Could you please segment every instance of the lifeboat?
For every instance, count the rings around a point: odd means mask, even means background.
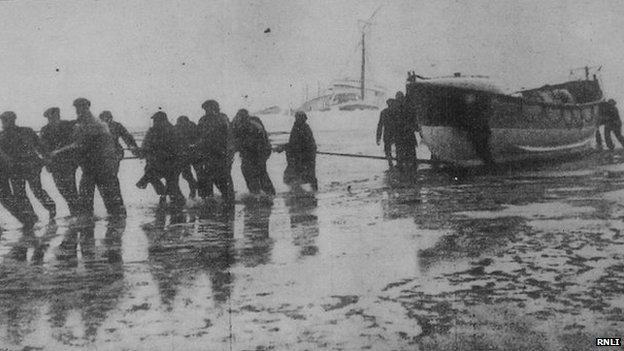
[[[596,131],[600,104],[605,101],[598,81],[595,76],[591,79],[576,80],[520,91],[513,94],[506,94],[486,77],[478,76],[463,77],[458,74],[452,77],[429,79],[420,79],[411,74],[406,87],[407,110],[419,124],[422,141],[429,147],[433,158],[461,167],[467,167],[488,163],[477,150],[484,149],[475,143],[486,142],[492,160],[496,163],[504,163],[534,159],[553,158],[580,154],[592,148],[594,135]],[[487,138],[474,138],[476,129],[477,133],[487,134]]]

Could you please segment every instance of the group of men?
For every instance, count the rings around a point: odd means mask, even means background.
[[[387,107],[381,111],[376,133],[376,141],[378,146],[383,138],[384,145],[384,152],[390,169],[394,167],[393,159],[396,160],[396,165],[399,169],[404,170],[413,167],[417,164],[416,152],[417,142],[415,134],[418,130],[418,125],[409,112],[403,92],[397,92],[394,99],[392,98],[386,101]],[[392,146],[395,145],[396,158],[392,154]]]
[[[152,116],[153,124],[148,130],[140,147],[124,126],[114,120],[111,111],[103,111],[97,120],[90,111],[90,102],[82,97],[73,102],[78,117],[74,120],[61,120],[59,107],[51,107],[42,114],[49,122],[41,129],[39,137],[31,128],[17,126],[16,113],[9,111],[0,114],[3,129],[0,135],[0,203],[26,226],[32,226],[38,219],[24,189],[27,183],[35,196],[48,211],[51,221],[56,215],[56,203],[41,186],[41,172],[44,165],[50,173],[59,192],[67,203],[71,216],[93,215],[94,190],[97,185],[109,216],[126,216],[126,211],[120,189],[118,174],[120,163],[124,156],[121,139],[133,154],[146,160],[144,174],[136,185],[141,189],[151,184],[163,204],[169,196],[172,206],[181,206],[186,202],[178,183],[180,174],[189,183],[190,197],[206,198],[213,195],[214,187],[218,189],[227,208],[234,207],[234,189],[231,174],[234,153],[239,152],[241,159],[241,169],[250,193],[257,194],[275,195],[275,189],[267,171],[266,163],[273,151],[264,125],[258,117],[250,116],[247,110],[241,108],[231,122],[215,100],[207,100],[201,105],[205,112],[196,125],[186,116],[180,116],[174,125],[170,123],[165,112],[159,111]],[[305,122],[306,114],[298,113],[289,143],[278,147],[276,151],[287,151],[288,165],[284,178],[287,184],[311,183],[313,188],[317,188],[315,165],[316,145],[310,129]],[[79,167],[82,174],[78,186],[75,177]]]
[[[220,110],[219,104],[214,100],[208,100],[201,105],[205,112],[196,125],[186,116],[179,116],[175,126],[170,123],[166,114],[160,110],[152,116],[153,125],[147,132],[138,154],[146,159],[145,175],[137,183],[138,188],[145,188],[148,183],[152,185],[163,203],[169,195],[172,205],[184,205],[184,198],[178,185],[178,178],[180,174],[189,184],[191,199],[197,195],[203,199],[214,195],[214,186],[218,189],[226,206],[231,208],[234,203],[234,191],[231,170],[234,154],[239,151],[242,160],[241,169],[250,192],[256,194],[263,192],[268,195],[275,195],[275,190],[266,170],[266,163],[272,151],[268,136],[263,124],[257,117],[249,116],[248,111],[241,108],[232,122]],[[196,179],[193,174],[193,168],[196,175]],[[165,185],[160,180],[165,179]]]
[[[120,161],[123,156],[111,131],[115,127],[110,127],[102,121],[95,118],[90,111],[90,102],[82,97],[73,102],[77,117],[74,121],[61,121],[59,108],[53,107],[46,110],[43,115],[48,119],[48,124],[43,127],[39,136],[30,128],[16,125],[17,116],[13,111],[7,111],[0,114],[3,129],[0,135],[0,152],[2,160],[0,167],[0,200],[5,208],[26,226],[32,226],[38,219],[27,196],[25,188],[26,182],[35,196],[49,213],[51,221],[56,215],[56,203],[41,186],[41,170],[45,165],[51,174],[55,184],[65,200],[72,215],[88,215],[93,213],[93,198],[96,185],[102,197],[109,214],[122,216],[126,214],[117,176]],[[79,166],[83,173],[78,187],[76,184],[76,172]],[[122,127],[115,133],[121,133],[125,137],[130,134]],[[104,111],[101,116],[102,120],[108,118],[111,112]]]
[[[169,195],[172,205],[181,205],[185,202],[177,181],[180,174],[189,184],[191,198],[199,195],[202,199],[213,196],[215,187],[220,191],[226,209],[234,206],[234,192],[231,171],[234,155],[238,151],[241,161],[241,170],[250,194],[275,195],[276,191],[267,171],[267,162],[273,151],[268,134],[261,120],[255,116],[251,116],[246,109],[240,109],[231,121],[220,110],[219,104],[214,100],[207,100],[201,105],[205,112],[195,125],[187,116],[179,116],[175,126],[170,123],[165,112],[158,112],[152,116],[153,126],[148,130],[138,155],[146,159],[145,174],[136,185],[140,188],[144,188],[151,183],[163,203]],[[299,111],[295,116],[295,121],[289,142],[274,149],[278,152],[285,151],[288,165],[284,173],[284,183],[293,186],[309,183],[315,191],[318,187],[315,170],[316,146],[311,130],[306,122],[307,116]],[[161,179],[165,179],[165,184],[161,184]],[[196,178],[192,174],[195,170]]]
[[[163,203],[169,195],[172,205],[184,205],[184,197],[179,189],[178,178],[180,174],[189,183],[190,197],[198,195],[202,198],[213,197],[215,187],[220,191],[226,209],[234,206],[234,193],[231,172],[234,154],[238,151],[241,161],[241,170],[250,194],[274,196],[276,192],[267,170],[267,162],[273,151],[281,152],[286,150],[287,167],[284,173],[284,182],[294,188],[307,183],[316,191],[318,187],[315,170],[316,145],[311,129],[306,123],[307,117],[304,112],[297,112],[288,144],[272,148],[268,134],[260,118],[250,115],[246,109],[240,109],[231,121],[220,110],[219,104],[214,100],[207,100],[201,105],[205,112],[196,125],[186,116],[179,116],[175,126],[170,123],[165,112],[158,112],[152,116],[153,126],[148,130],[138,155],[146,159],[145,174],[136,185],[140,188],[144,188],[151,183]],[[165,179],[165,184],[161,184],[161,179]],[[196,179],[193,175],[194,168]]]

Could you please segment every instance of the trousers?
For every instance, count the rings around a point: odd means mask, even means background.
[[[29,202],[26,192],[26,182],[35,196],[45,209],[54,214],[56,213],[56,206],[54,202],[47,192],[42,187],[40,175],[42,167],[36,166],[10,176],[10,180],[14,196],[24,199]]]
[[[83,173],[80,181],[79,190],[79,209],[81,214],[86,215],[93,215],[94,195],[96,186],[102,198],[108,214],[114,216],[126,216],[126,211],[122,197],[118,178],[116,173],[106,172],[99,172],[87,169],[83,169]]]
[[[65,200],[68,206],[71,215],[74,216],[79,214],[79,201],[78,188],[76,182],[76,175],[77,165],[72,165],[68,164],[63,167],[56,167],[50,171],[54,182],[59,192]]]
[[[272,182],[267,172],[266,159],[257,157],[242,157],[241,170],[250,193],[255,194],[263,190],[266,194],[275,195],[276,192]]]

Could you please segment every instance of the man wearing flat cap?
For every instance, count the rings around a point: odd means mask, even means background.
[[[169,196],[172,204],[178,208],[184,205],[184,197],[179,187],[179,176],[183,167],[186,163],[185,152],[186,146],[177,130],[168,120],[166,113],[159,111],[152,116],[153,126],[147,131],[140,150],[141,155],[146,158],[145,174],[137,184],[138,188],[145,188],[148,182],[153,186],[157,194],[161,196],[161,205],[166,201],[166,196]],[[165,185],[160,181],[165,178]]]
[[[78,158],[75,152],[68,152],[57,157],[47,165],[47,169],[50,173],[59,192],[65,200],[68,206],[71,215],[77,215],[79,211],[78,207],[79,203],[78,190],[76,183],[76,173],[78,166]],[[60,109],[57,107],[51,107],[42,114],[49,122],[40,130],[40,137],[43,150],[48,156],[55,150],[59,149],[72,143],[72,139],[73,131],[76,121],[69,121],[60,119]]]
[[[118,168],[119,164],[113,137],[105,124],[94,117],[90,110],[90,101],[84,98],[78,98],[73,102],[77,116],[77,123],[74,129],[72,144],[66,146],[53,152],[52,156],[56,157],[67,152],[73,152],[77,154],[82,174],[79,187],[80,215],[93,215],[94,192],[96,185],[103,199],[108,214],[114,216],[125,216],[126,212],[120,189],[118,175]]]
[[[56,206],[53,200],[42,187],[40,175],[43,165],[43,161],[40,155],[46,155],[44,151],[37,135],[31,128],[17,126],[15,122],[16,120],[16,114],[11,111],[7,111],[0,114],[0,119],[3,130],[0,134],[0,147],[7,155],[11,161],[10,182],[15,196],[23,200],[27,201],[26,186],[26,181],[35,196],[49,213],[50,220],[54,219],[56,215]]]
[[[231,176],[231,161],[233,154],[233,147],[229,120],[226,115],[220,112],[219,104],[214,100],[207,100],[201,105],[205,111],[205,115],[200,118],[198,122],[198,127],[200,135],[196,149],[201,166],[200,174],[198,174],[198,188],[200,196],[204,198],[213,194],[213,183],[221,193],[226,205],[233,206],[234,196],[233,184]]]

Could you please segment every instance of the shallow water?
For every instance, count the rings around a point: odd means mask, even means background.
[[[1,213],[0,258],[0,349],[92,350],[312,350],[316,349],[475,350],[590,350],[595,337],[621,337],[624,331],[624,222],[624,172],[620,153],[602,153],[571,162],[545,163],[487,174],[478,171],[457,173],[421,168],[418,173],[405,175],[385,171],[385,161],[318,156],[319,193],[290,192],[280,179],[285,165],[284,154],[273,154],[268,167],[279,194],[271,201],[247,197],[238,163],[233,168],[238,200],[232,219],[221,217],[218,202],[191,203],[180,216],[159,208],[153,190],[138,190],[133,186],[143,170],[140,160],[123,161],[121,183],[129,217],[124,221],[107,220],[101,202],[97,202],[98,219],[92,224],[59,217],[55,225],[41,224],[25,233],[15,221]],[[363,114],[329,129],[332,120],[310,117],[320,150],[381,155],[381,149],[374,144],[375,116]],[[288,131],[290,120],[281,116],[264,121],[270,131]],[[275,133],[273,143],[284,142],[288,136]],[[43,186],[53,190],[46,174]],[[45,211],[36,203],[41,219]],[[62,206],[60,216],[68,214]]]

